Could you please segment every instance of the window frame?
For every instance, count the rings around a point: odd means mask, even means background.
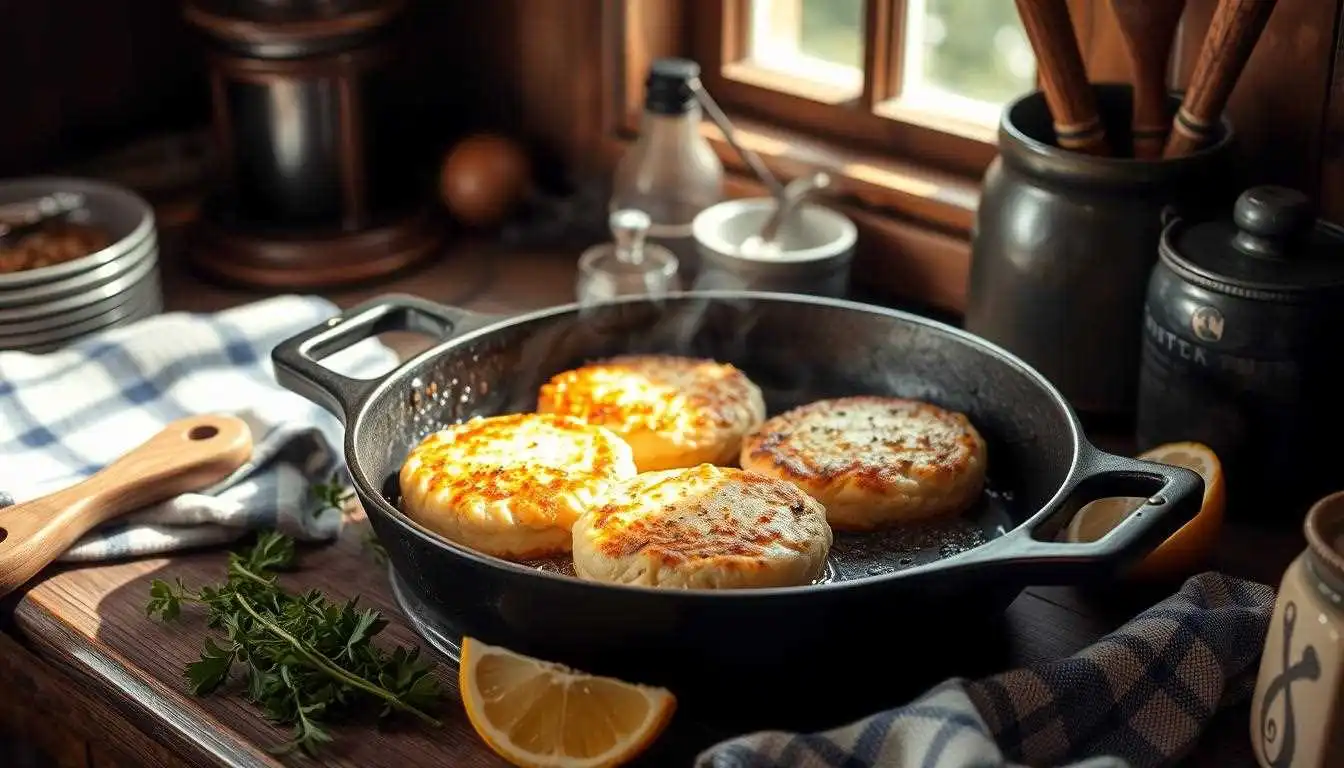
[[[689,53],[702,67],[702,80],[721,105],[834,144],[871,152],[890,153],[960,177],[979,177],[997,152],[994,128],[957,125],[954,130],[941,129],[889,102],[896,94],[902,58],[899,54],[900,25],[906,5],[905,0],[865,0],[864,87],[859,99],[826,98],[824,85],[813,89],[742,61],[747,49],[751,0],[718,0],[696,3],[697,13],[688,25],[691,35]],[[705,11],[717,5],[718,12]]]
[[[782,181],[819,168],[831,172],[835,182],[828,197],[856,221],[864,235],[853,272],[860,283],[958,313],[964,308],[970,237],[984,172],[997,153],[997,130],[979,140],[931,128],[924,124],[849,109],[843,122],[834,118],[845,106],[827,105],[725,78],[720,71],[726,48],[745,41],[725,39],[723,23],[745,18],[747,0],[602,0],[602,123],[608,128],[599,148],[606,164],[615,164],[639,129],[646,71],[655,58],[686,55],[701,62],[703,82],[733,121],[739,142],[753,149]],[[1109,4],[1102,0],[1067,0],[1089,77],[1096,82],[1128,80],[1128,65]],[[866,79],[861,103],[880,103],[899,80],[900,56],[879,36],[880,45],[865,47],[865,68],[880,75]],[[707,118],[700,129],[729,170],[729,195],[761,195],[766,191]],[[904,10],[903,0],[869,1],[865,28],[899,35],[894,14]],[[858,129],[836,125],[863,116]],[[1173,51],[1173,72],[1181,70]]]

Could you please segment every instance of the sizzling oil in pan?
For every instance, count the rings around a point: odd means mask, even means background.
[[[1003,463],[995,461],[996,447],[992,436],[985,434],[988,444],[988,476],[980,500],[962,515],[940,520],[907,524],[886,530],[860,533],[835,531],[824,574],[815,583],[861,579],[923,566],[977,547],[1004,534],[1016,526],[1021,517],[1014,514],[1015,503],[1013,487],[998,478],[1005,476]],[[778,387],[759,371],[748,371],[752,378],[762,389],[770,416],[822,397],[853,393],[837,392],[832,395],[800,391],[792,387]],[[495,403],[504,407],[491,408],[478,415],[531,411],[535,405],[535,387],[515,385],[516,389]],[[423,401],[417,401],[421,414],[432,424],[445,426],[467,417],[450,418],[433,407],[443,399],[427,393]],[[577,577],[571,560],[566,557],[522,562],[539,570]],[[383,496],[403,513],[397,473],[393,473],[384,481]],[[464,406],[473,400],[471,386],[452,388]]]
[[[978,503],[961,516],[935,521],[910,524],[887,530],[861,533],[835,531],[824,574],[815,583],[852,580],[876,576],[924,565],[970,550],[1004,534],[1015,525],[1011,511],[1013,500],[1011,492],[996,489],[990,477]],[[521,562],[538,570],[577,577],[571,560],[566,557]],[[383,484],[383,496],[403,513],[398,477],[394,473]]]

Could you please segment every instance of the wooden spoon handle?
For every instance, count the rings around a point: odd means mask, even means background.
[[[1187,155],[1201,148],[1210,140],[1235,85],[1276,4],[1276,0],[1221,0],[1215,12],[1195,66],[1185,98],[1173,122],[1172,130],[1164,151],[1164,157],[1170,158]]]
[[[1185,5],[1185,0],[1109,0],[1126,46],[1134,88],[1132,126],[1134,157],[1142,159],[1161,158],[1172,118],[1168,112],[1167,74],[1171,48]]]
[[[1104,129],[1097,111],[1094,93],[1088,81],[1065,0],[1015,0],[1018,12],[1038,63],[1044,97],[1050,110],[1059,145],[1064,148],[1095,155],[1109,155]]]
[[[72,486],[43,497],[0,510],[0,598],[36,575],[95,526],[123,514],[183,493],[200,490],[222,480],[246,462],[252,454],[252,437],[247,424],[234,416],[204,415],[174,421],[153,437],[92,476]]]

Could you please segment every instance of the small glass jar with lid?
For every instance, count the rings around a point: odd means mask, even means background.
[[[641,295],[655,297],[680,290],[679,260],[668,248],[646,241],[651,222],[647,213],[635,209],[621,209],[612,213],[608,219],[614,242],[593,246],[584,252],[579,260],[576,290],[578,300],[582,303],[598,302],[624,296]]]

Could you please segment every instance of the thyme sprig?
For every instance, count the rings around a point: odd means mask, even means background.
[[[327,726],[335,721],[376,710],[378,720],[400,713],[437,727],[441,723],[430,713],[443,694],[429,662],[421,659],[418,648],[397,647],[388,653],[372,641],[388,624],[377,610],[360,608],[357,598],[333,604],[318,590],[292,595],[278,586],[278,575],[295,564],[294,540],[275,532],[263,532],[252,547],[229,555],[225,583],[192,590],[180,581],[153,580],[146,612],[165,621],[180,617],[184,604],[199,604],[207,610],[207,626],[224,634],[205,639],[200,658],[186,666],[185,673],[193,695],[206,696],[226,685],[241,668],[246,699],[258,706],[267,719],[293,728],[289,740],[274,750],[279,753],[297,752],[313,756],[334,739]]]

